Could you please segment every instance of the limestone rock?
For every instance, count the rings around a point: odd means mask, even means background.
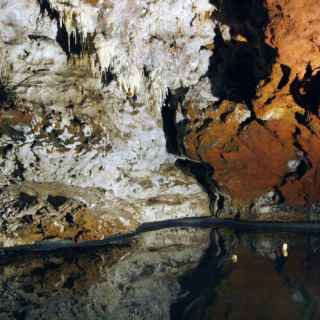
[[[98,238],[134,229],[141,222],[178,217],[209,215],[209,198],[193,176],[187,175],[175,167],[176,156],[168,153],[166,149],[166,139],[163,129],[162,105],[169,89],[174,92],[180,88],[197,84],[208,68],[215,23],[211,17],[215,8],[207,0],[189,1],[88,1],[24,0],[17,3],[6,1],[1,2],[0,33],[1,78],[0,113],[0,184],[3,192],[2,205],[7,208],[0,227],[5,244],[29,243],[48,238],[74,238],[75,234],[84,230],[83,238]],[[48,218],[49,227],[42,233],[34,229],[32,222],[28,228],[18,220],[26,215],[38,223],[37,208],[16,210],[14,204],[17,198],[9,205],[5,195],[14,188],[16,197],[21,193],[21,187],[27,195],[36,190],[37,201],[47,207],[46,195],[56,194],[85,207],[86,217],[95,219],[85,227],[82,222],[70,231],[65,221],[65,211],[58,209],[53,211],[55,218]],[[7,231],[7,222],[25,233]],[[87,191],[89,198],[94,195],[89,204],[82,199]],[[101,218],[110,226],[105,229],[100,224]],[[50,194],[46,189],[45,185],[50,185]]]

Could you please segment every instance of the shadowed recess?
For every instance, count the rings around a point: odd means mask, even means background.
[[[222,32],[219,25],[215,30],[216,34],[215,41],[215,53],[210,59],[210,64],[208,72],[208,76],[211,82],[212,94],[223,100],[226,99],[239,102],[244,102],[248,103],[256,97],[256,90],[258,85],[261,80],[269,78],[277,55],[276,50],[265,43],[265,29],[268,23],[268,16],[264,1],[258,0],[247,0],[243,1],[233,0],[211,0],[212,4],[216,6],[218,10],[217,14],[215,18],[220,22],[230,26],[230,39],[223,38]],[[241,36],[244,40],[240,42],[236,36]]]
[[[76,29],[75,33],[68,34],[66,27],[63,23],[60,23],[60,13],[56,10],[52,8],[48,0],[37,0],[40,6],[41,14],[47,13],[49,17],[57,22],[58,32],[57,30],[56,40],[69,58],[72,55],[80,55],[86,51],[90,52],[92,49],[90,43],[90,37],[88,37],[84,43],[81,33]]]
[[[183,130],[183,124],[177,124],[177,112],[180,105],[183,101],[185,96],[188,91],[188,88],[181,87],[173,92],[169,89],[165,100],[161,110],[163,122],[163,129],[165,134],[166,140],[166,148],[169,153],[180,155],[181,153],[181,148],[183,144],[180,140],[180,131]]]
[[[290,91],[296,103],[307,111],[308,111],[317,116],[319,116],[320,96],[319,91],[320,93],[320,71],[312,70],[311,64],[308,64],[304,76],[301,80],[297,77],[293,80],[290,86]]]

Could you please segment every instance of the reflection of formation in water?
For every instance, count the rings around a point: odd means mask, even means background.
[[[132,319],[136,320],[149,319],[157,320],[222,319],[236,320],[243,319],[316,319],[319,315],[317,298],[320,294],[320,276],[317,271],[320,260],[318,253],[319,241],[315,236],[299,236],[287,234],[274,234],[236,233],[231,231],[203,229],[181,228],[153,231],[139,235],[129,245],[76,252],[71,251],[52,254],[27,256],[1,256],[0,265],[0,319],[12,320],[21,319],[29,320],[66,319],[94,320],[99,319]],[[290,243],[290,258],[288,254],[288,243]]]

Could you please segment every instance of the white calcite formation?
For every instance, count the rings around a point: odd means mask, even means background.
[[[207,195],[193,178],[175,167],[176,156],[167,153],[161,110],[167,92],[188,87],[202,100],[209,102],[215,101],[205,76],[212,53],[215,23],[212,16],[215,9],[208,0],[106,0],[100,1],[78,0],[61,1],[55,0],[3,0],[0,4],[0,41],[1,85],[7,94],[0,101],[0,185],[4,193],[13,188],[18,195],[20,190],[37,198],[38,204],[53,192],[55,196],[69,197],[90,209],[93,215],[107,214],[117,215],[127,229],[136,227],[136,223],[186,216],[201,216],[209,214],[209,203]],[[36,215],[37,210],[30,211],[31,204],[18,205],[2,196],[3,207],[0,225],[2,244],[13,245],[18,236],[20,244],[34,241],[23,237],[19,230],[24,228],[23,223],[32,223],[32,219],[17,220],[14,230],[7,235],[7,225],[16,214],[20,219],[25,215]],[[115,225],[114,234],[119,231]]]

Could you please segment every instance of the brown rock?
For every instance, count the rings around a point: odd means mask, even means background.
[[[243,104],[223,100],[214,112],[210,105],[204,114],[191,104],[186,107],[189,132],[184,139],[187,155],[191,158],[209,163],[214,169],[213,177],[222,191],[231,196],[233,206],[246,209],[260,197],[272,190],[279,190],[285,201],[290,207],[304,207],[320,201],[320,123],[319,114],[320,100],[319,96],[320,80],[320,73],[317,68],[320,64],[320,8],[316,0],[266,0],[269,21],[265,33],[265,42],[277,51],[277,60],[272,66],[270,76],[260,81],[255,97]],[[246,38],[246,48],[262,48],[258,34],[263,33],[261,29],[254,31],[255,25],[246,18],[245,33],[252,35]],[[244,120],[239,117],[239,109],[241,105],[244,110],[250,107],[252,114]],[[231,20],[231,34],[237,34],[240,29],[240,21],[236,24]],[[237,46],[241,45],[242,38],[236,35],[232,40]],[[228,17],[222,14],[223,23],[228,23]]]

